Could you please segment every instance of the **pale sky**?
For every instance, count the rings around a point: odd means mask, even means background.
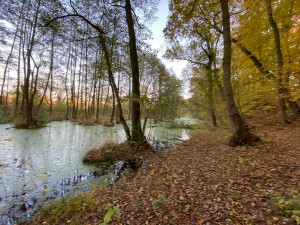
[[[168,15],[168,0],[160,0],[160,3],[158,9],[157,15],[156,15],[158,19],[149,27],[152,30],[153,34],[153,40],[152,40],[148,42],[152,45],[152,48],[158,50],[158,55],[160,59],[161,59],[168,69],[172,69],[174,71],[178,78],[182,78],[181,73],[187,64],[186,61],[179,61],[177,60],[172,62],[169,60],[163,59],[163,55],[166,48],[165,37],[164,39],[163,30],[166,26]]]
[[[153,49],[156,49],[158,52],[158,56],[166,66],[169,70],[170,69],[175,72],[176,76],[180,79],[182,80],[182,72],[185,67],[186,67],[187,63],[188,62],[180,60],[175,60],[173,61],[167,60],[162,57],[166,49],[166,44],[165,39],[163,33],[163,29],[165,28],[167,21],[169,12],[168,9],[168,0],[160,0],[160,2],[156,16],[157,16],[157,20],[150,26],[148,27],[152,30],[153,36],[153,40],[149,41],[149,44],[151,44]],[[182,89],[182,96],[186,99],[190,97],[191,97],[191,95],[189,91],[189,84],[185,83],[184,82]]]

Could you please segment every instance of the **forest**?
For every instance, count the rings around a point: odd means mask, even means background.
[[[4,207],[0,212],[0,224],[207,224],[300,224],[300,147],[300,2],[294,0],[83,0],[0,0],[0,47],[0,136],[0,203]],[[163,35],[163,45],[159,48],[153,47],[153,37],[160,31]],[[163,21],[162,14],[166,18],[163,30],[154,30],[152,24]],[[182,71],[175,65],[185,61],[185,67]]]

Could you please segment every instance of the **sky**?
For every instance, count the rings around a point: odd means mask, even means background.
[[[168,69],[172,69],[175,73],[178,78],[182,78],[181,74],[187,63],[184,61],[180,61],[176,60],[172,62],[172,61],[164,59],[163,56],[164,52],[166,48],[166,44],[165,39],[163,34],[163,30],[165,27],[167,22],[168,16],[168,0],[160,0],[160,4],[159,5],[157,15],[156,13],[157,20],[150,26],[148,27],[152,30],[153,36],[153,40],[149,41],[149,42],[152,46],[152,48],[158,50],[158,55],[160,59],[161,59]]]

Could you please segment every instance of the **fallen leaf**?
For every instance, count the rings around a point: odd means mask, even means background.
[[[205,219],[200,218],[202,219],[199,219],[197,223],[200,225],[203,224],[204,220]]]
[[[8,142],[12,142],[13,140],[13,138],[9,138],[7,139],[3,139]]]
[[[128,193],[127,195],[131,200],[134,196],[132,194]]]

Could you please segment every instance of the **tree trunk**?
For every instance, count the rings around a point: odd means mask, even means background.
[[[19,26],[21,14],[18,19],[17,25],[13,40],[10,52],[6,60],[4,70],[3,76],[3,80],[1,88],[0,99],[0,107],[3,104],[4,100],[4,90],[6,78],[7,73],[9,64],[10,62],[11,57],[12,57],[15,44],[15,43],[19,29]]]
[[[138,58],[136,44],[136,39],[134,27],[134,24],[131,11],[132,9],[130,0],[126,0],[125,8],[126,14],[126,20],[128,28],[129,36],[130,56],[132,72],[132,127],[131,142],[136,143],[142,142],[146,140],[145,139],[141,128],[141,124],[140,117],[141,117],[140,110],[140,92],[139,75],[139,71]]]
[[[51,47],[51,51],[50,68],[49,74],[50,76],[50,118],[52,117],[53,101],[52,97],[53,87],[53,69],[54,53],[54,46],[55,36],[55,32],[54,30],[52,34]]]
[[[132,98],[131,89],[131,85],[132,81],[131,83],[131,78],[130,75],[128,80],[129,82],[129,91],[128,96],[129,94],[129,99],[128,106],[129,104],[128,115],[128,120],[132,119],[131,118],[132,104]]]
[[[119,124],[120,123],[118,115],[118,107],[116,110],[116,124]],[[118,71],[118,89],[120,92],[120,71]]]
[[[283,82],[283,58],[281,49],[280,38],[279,30],[277,25],[273,17],[273,15],[271,5],[271,0],[267,0],[268,19],[274,33],[275,45],[277,60],[277,78],[278,98],[279,113],[280,121],[282,126],[285,126],[289,123],[286,111],[285,92],[286,94],[285,88]]]
[[[21,54],[23,38],[22,39],[22,34],[20,34],[19,43],[18,61],[17,70],[17,81],[16,94],[15,111],[15,115],[16,117],[19,113],[19,106],[20,90],[20,80],[21,64]],[[24,20],[23,22],[22,20],[21,31],[23,31]]]
[[[112,102],[112,110],[111,114],[110,123],[113,123],[115,112],[115,94],[112,90],[113,97]]]
[[[24,92],[26,107],[25,106],[26,118],[26,123],[27,121],[26,127],[28,128],[32,128],[37,127],[37,122],[33,117],[33,96],[34,98],[33,92],[30,99],[29,86],[31,74],[31,60],[32,52],[35,40],[35,36],[37,25],[38,13],[39,15],[40,0],[38,0],[36,9],[35,13],[34,22],[32,26],[32,34],[30,38],[29,43],[26,54],[26,62],[27,66],[26,71],[24,82]],[[34,78],[32,73],[32,75],[32,82]],[[38,75],[38,70],[37,73]]]
[[[235,102],[231,82],[231,45],[230,22],[230,17],[228,5],[228,0],[220,0],[221,4],[222,15],[223,29],[223,40],[224,44],[223,61],[223,85],[225,98],[227,109],[232,128],[233,135],[230,140],[229,145],[232,146],[236,146],[248,144],[252,144],[259,139],[251,134],[247,125],[239,113]]]
[[[208,108],[209,114],[213,127],[217,127],[217,124],[216,119],[214,106],[213,101],[213,81],[212,76],[213,74],[212,65],[214,57],[214,55],[212,54],[208,56],[208,60],[209,59],[207,66],[206,64],[206,73],[208,81],[208,90],[207,94],[208,102]]]
[[[216,117],[215,112],[213,101],[213,86],[212,73],[212,69],[208,70],[207,69],[208,86],[208,104],[209,114],[213,127],[217,127]]]
[[[123,115],[123,111],[119,94],[113,75],[112,70],[109,54],[106,44],[105,38],[102,32],[100,31],[99,30],[100,43],[101,41],[102,49],[103,49],[106,61],[108,72],[109,77],[111,85],[116,97],[117,101],[118,110],[120,121],[122,124],[126,134],[127,140],[131,140],[131,136],[129,128],[125,120]]]

